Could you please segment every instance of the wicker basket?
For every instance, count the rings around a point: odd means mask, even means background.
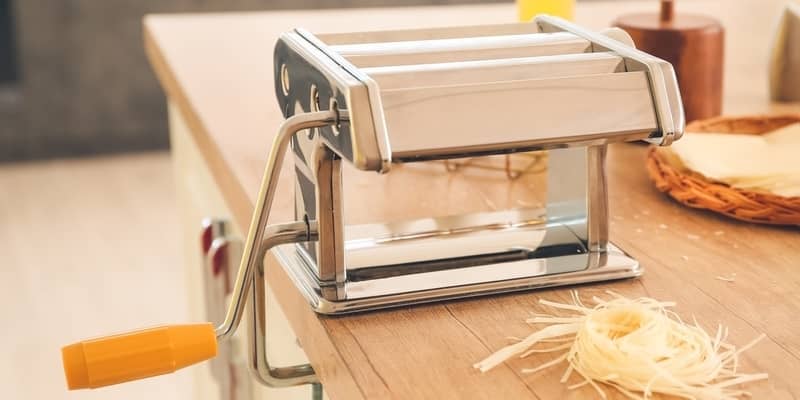
[[[800,197],[784,197],[769,193],[738,189],[723,183],[712,181],[698,173],[682,167],[673,154],[655,147],[648,150],[647,169],[658,190],[666,193],[679,202],[690,207],[710,210],[737,219],[756,223],[780,225],[800,225]],[[686,132],[710,132],[740,134],[762,134],[796,122],[800,122],[800,114],[794,115],[747,117],[721,117],[693,122],[686,126]]]

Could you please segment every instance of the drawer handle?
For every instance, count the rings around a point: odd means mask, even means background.
[[[212,276],[217,277],[221,274],[224,274],[225,286],[226,295],[231,289],[229,279],[227,280],[229,263],[229,251],[230,243],[228,239],[224,238],[217,238],[214,242],[209,250],[208,257],[210,264],[210,268]]]
[[[201,231],[200,240],[202,255],[208,254],[211,248],[213,241],[217,238],[226,236],[227,227],[226,229],[227,222],[225,219],[217,218],[204,218],[201,222]]]

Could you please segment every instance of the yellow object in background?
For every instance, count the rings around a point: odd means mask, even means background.
[[[574,13],[575,0],[516,0],[517,5],[519,20],[523,22],[529,22],[536,14],[547,14],[564,18],[569,20],[573,19]]]

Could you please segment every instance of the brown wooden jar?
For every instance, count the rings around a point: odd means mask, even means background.
[[[676,73],[681,93],[687,121],[708,118],[721,114],[724,49],[724,29],[717,20],[707,16],[690,14],[674,13],[673,0],[661,0],[661,13],[640,13],[620,16],[613,24],[629,33],[639,49],[672,63]]]

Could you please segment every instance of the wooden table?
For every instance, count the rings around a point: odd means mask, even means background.
[[[718,323],[730,327],[730,341],[742,345],[764,332],[768,337],[743,357],[743,370],[769,372],[770,380],[747,386],[759,398],[800,398],[800,322],[800,236],[796,229],[765,227],[732,221],[710,213],[684,208],[656,191],[645,175],[645,147],[625,144],[611,146],[610,163],[611,238],[644,265],[647,273],[639,279],[581,287],[582,296],[601,294],[608,289],[630,296],[645,295],[677,302],[679,314],[687,318],[695,315],[706,329],[716,329]],[[501,22],[515,19],[513,4],[486,6],[314,11],[232,14],[152,16],[145,20],[145,38],[148,54],[168,97],[185,119],[192,137],[239,227],[247,228],[269,144],[282,119],[273,96],[272,48],[278,34],[297,26],[324,32]],[[520,374],[523,365],[544,361],[548,356],[512,361],[484,375],[473,369],[472,364],[508,343],[508,336],[526,336],[531,330],[523,321],[531,311],[542,311],[536,301],[540,298],[568,300],[568,288],[414,307],[335,318],[316,316],[274,260],[268,260],[267,279],[331,399],[390,398],[404,399],[519,398],[583,398],[596,396],[590,389],[569,391],[557,381],[564,369],[558,367],[536,375]],[[800,111],[800,106],[770,104],[767,99],[766,62],[771,30],[781,1],[726,2],[721,0],[680,3],[681,9],[715,14],[727,28],[725,106],[727,113],[760,113],[770,111]],[[652,2],[579,3],[576,22],[597,29],[607,26],[617,13],[655,8]],[[289,221],[292,209],[291,168],[284,168],[272,221]],[[717,279],[735,274],[734,283]]]

